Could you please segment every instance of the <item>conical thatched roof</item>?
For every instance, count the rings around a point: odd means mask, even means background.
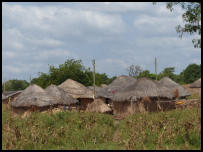
[[[138,79],[131,85],[126,88],[121,92],[115,93],[115,94],[112,98],[113,101],[123,102],[124,101],[136,101],[141,98],[146,97],[159,97],[171,99],[175,97],[174,96],[170,91],[169,89],[163,86],[159,85],[159,83],[148,78],[142,78]]]
[[[118,77],[110,84],[109,84],[107,88],[109,89],[107,90],[114,90],[116,91],[121,90],[127,87],[137,81],[136,80],[136,79],[132,77],[123,75],[122,75]]]
[[[92,112],[107,113],[112,111],[110,107],[108,107],[108,105],[103,102],[103,101],[99,99],[95,99],[94,102],[93,102],[90,104],[88,104],[86,111],[91,112]]]
[[[106,87],[101,89],[100,92],[101,93],[97,95],[102,96],[107,98],[111,98],[113,97],[115,93],[123,91],[126,88],[136,82],[136,79],[132,77],[123,75],[122,75],[118,77],[113,81],[113,82]]]
[[[57,104],[64,105],[68,105],[77,103],[78,101],[71,96],[66,93],[63,89],[58,87],[59,86],[53,85],[49,85],[51,86],[48,86],[45,90],[48,94],[54,98],[56,98],[58,102]]]
[[[32,107],[30,106],[42,107],[46,106],[53,105],[56,103],[56,100],[50,96],[49,96],[45,90],[38,86],[34,84],[33,84],[28,87],[17,97],[15,101],[11,102],[11,106],[14,107]]]
[[[190,85],[190,88],[201,88],[201,78],[200,78],[194,82]]]
[[[70,79],[67,80],[58,86],[61,88],[66,92],[72,96],[74,98],[93,98],[93,92],[89,89],[87,88],[83,85],[82,84]]]
[[[178,90],[178,93],[179,97],[183,97],[190,96],[189,92],[181,86],[169,78],[167,77],[163,77],[159,82],[160,85],[167,87],[172,90],[171,91],[173,94],[176,89]]]
[[[3,100],[7,99],[5,95],[2,93],[2,100]]]

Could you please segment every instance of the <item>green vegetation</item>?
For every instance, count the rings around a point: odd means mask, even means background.
[[[3,92],[5,88],[5,91],[12,91],[23,90],[30,84],[25,80],[18,80],[14,79],[16,80],[9,80],[2,84],[2,92]]]
[[[41,113],[33,113],[28,117],[23,119],[19,117],[12,117],[7,105],[3,105],[2,114],[2,149],[47,149],[69,149],[73,150],[80,149],[151,149],[201,149],[201,108],[195,108],[189,109],[168,111],[168,112],[136,114],[118,122],[113,119],[112,115],[93,113],[65,112],[59,112],[55,114]]]
[[[86,86],[90,86],[93,85],[93,74],[90,68],[84,68],[86,67],[82,64],[82,60],[68,59],[64,64],[60,64],[57,68],[51,65],[49,67],[49,72],[47,73],[39,72],[39,76],[37,78],[33,78],[30,83],[36,84],[42,87],[43,88],[45,88],[51,84],[59,85],[69,78],[76,81],[81,83]],[[174,74],[175,70],[175,67],[166,67],[162,72],[158,73],[157,78],[159,80],[164,77],[166,76],[170,78],[176,82],[180,84],[184,84],[191,83],[200,78],[201,76],[201,63],[200,65],[194,64],[190,64],[179,74]],[[132,65],[127,68],[128,74],[130,76],[132,76],[136,78],[146,77],[150,78],[154,80],[156,79],[156,75],[148,70],[142,70],[140,66],[136,66]],[[5,83],[5,90],[9,91],[22,90],[26,88],[29,84],[27,81],[23,80],[10,80],[6,82]],[[101,84],[110,84],[115,78],[116,80],[116,76],[109,78],[106,73],[95,73],[96,82],[95,83],[97,86],[101,86]],[[4,89],[4,84],[2,84],[2,92]]]
[[[159,80],[165,76],[170,78],[176,82],[180,84],[185,84],[192,83],[201,77],[201,63],[200,65],[194,64],[190,64],[179,74],[174,74],[175,70],[175,67],[169,67],[165,68],[162,72],[158,73],[157,78]],[[154,80],[156,79],[156,75],[154,73],[150,73],[150,71],[148,70],[139,70],[139,75],[135,77],[138,77],[136,78],[146,77],[150,78]],[[136,69],[133,70],[136,71]],[[131,66],[132,68],[132,65]]]
[[[50,66],[49,68],[49,72],[48,74],[44,73],[39,73],[39,77],[37,78],[32,79],[31,83],[37,84],[43,88],[45,88],[51,84],[59,85],[60,84],[66,80],[70,78],[71,79],[81,83],[86,86],[89,86],[93,84],[93,78],[92,80],[93,74],[89,67],[87,70],[83,65],[81,60],[68,59],[64,64],[60,64],[58,67]],[[104,84],[108,84],[112,82],[115,78],[116,77],[108,78],[108,77],[105,73],[99,74],[101,73],[96,73],[95,75],[96,81],[96,85],[99,86],[104,83]]]
[[[183,76],[183,81],[186,83],[193,83],[193,82],[201,77],[201,64],[199,65],[194,64],[190,64],[181,74],[183,75],[182,78]]]

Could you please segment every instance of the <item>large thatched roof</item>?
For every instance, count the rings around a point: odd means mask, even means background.
[[[59,86],[53,85],[49,85],[51,86],[48,86],[45,90],[48,94],[54,98],[58,99],[55,101],[58,101],[58,104],[63,105],[69,105],[74,104],[78,102],[79,101],[75,99],[67,93],[61,88],[57,87]]]
[[[190,85],[190,88],[201,88],[201,78],[200,78],[194,82]]]
[[[111,90],[110,91],[112,90],[117,91],[125,89],[127,87],[137,81],[136,80],[136,79],[132,77],[123,75],[122,75],[118,77],[112,82],[112,83],[108,85],[107,90]]]
[[[171,91],[173,94],[176,89],[178,90],[178,93],[179,97],[183,97],[190,96],[189,92],[181,86],[169,78],[167,77],[163,77],[159,82],[160,85],[167,87],[172,90]]]
[[[45,90],[38,86],[34,84],[33,84],[28,87],[17,97],[15,101],[11,102],[11,106],[14,107],[32,107],[30,106],[42,107],[46,106],[53,105],[56,103],[56,100],[50,96],[49,96]]]
[[[109,107],[108,106],[108,105],[103,102],[103,101],[99,99],[95,99],[94,102],[93,102],[90,104],[88,104],[86,111],[91,112],[92,112],[107,113],[112,111],[113,110]]]
[[[67,80],[58,86],[61,88],[66,92],[72,96],[72,97],[77,98],[93,98],[93,91],[87,88],[83,85],[82,84],[70,79]]]
[[[136,79],[132,77],[123,75],[122,75],[118,77],[117,77],[113,82],[106,87],[105,88],[101,88],[99,91],[99,93],[97,93],[97,96],[102,97],[108,98],[112,98],[113,97],[115,93],[123,91],[126,88],[136,82]]]
[[[115,94],[112,98],[113,101],[123,102],[124,101],[136,101],[144,97],[159,97],[171,99],[175,97],[170,91],[171,90],[166,87],[162,86],[159,83],[148,78],[139,78],[141,79],[137,79],[134,83],[123,90],[123,91],[116,93]]]

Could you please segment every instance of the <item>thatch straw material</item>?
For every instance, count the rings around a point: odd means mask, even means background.
[[[87,88],[83,85],[82,84],[70,79],[67,80],[58,86],[63,89],[64,89],[64,91],[71,95],[74,98],[93,98],[93,91]]]
[[[170,91],[175,95],[177,94],[176,91],[178,91],[178,95],[178,96],[182,98],[188,96],[190,96],[190,93],[185,89],[181,86],[169,78],[167,77],[162,78],[159,82],[159,84],[168,88],[172,90]]]
[[[111,99],[114,95],[115,94],[124,90],[129,86],[136,82],[136,79],[132,77],[123,75],[118,77],[113,81],[113,82],[106,87],[99,90],[99,93],[97,93],[97,97],[102,97]]]
[[[201,78],[197,80],[190,85],[190,88],[201,88]]]
[[[161,86],[159,83],[148,78],[139,78],[141,79],[137,79],[135,83],[127,87],[124,91],[116,93],[112,98],[113,101],[121,102],[128,101],[137,101],[144,97],[157,98],[164,98],[173,99],[174,97],[174,96],[167,87]]]
[[[34,84],[33,84],[28,87],[18,96],[14,102],[11,102],[11,106],[14,107],[43,107],[53,105],[56,103],[56,99],[53,98],[47,94],[47,92],[40,87]]]
[[[101,84],[101,88],[105,88],[109,85],[104,84]]]
[[[90,104],[88,104],[86,111],[91,112],[105,113],[109,113],[113,111],[112,110],[110,107],[109,108],[107,104],[105,104],[103,100],[99,99],[95,99],[94,102],[93,102]]]
[[[109,94],[106,90],[106,88],[102,88],[97,86],[95,87],[96,97],[97,98],[101,98],[99,97],[104,98],[109,98],[111,96],[110,93]],[[92,92],[94,88],[93,86],[92,86],[88,86],[88,90],[89,88]]]
[[[8,98],[9,97],[10,97],[14,96],[23,92],[23,90],[19,90],[17,91],[6,91],[2,93]]]
[[[75,99],[67,93],[61,88],[59,88],[59,87],[55,85],[51,85],[49,86],[44,90],[51,96],[52,96],[52,97],[57,99],[58,100],[55,100],[59,102],[55,104],[62,105],[68,105],[75,104],[79,101]]]
[[[136,80],[136,79],[132,77],[123,75],[118,77],[112,82],[112,83],[108,85],[107,90],[111,92],[112,91],[116,91],[114,92],[118,91],[123,90],[127,87],[137,81]]]

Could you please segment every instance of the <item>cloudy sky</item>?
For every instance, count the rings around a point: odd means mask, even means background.
[[[184,12],[177,6],[172,13],[167,9],[165,3],[159,3],[155,6],[151,3],[131,2],[112,3],[108,2],[86,3],[72,3],[2,3],[2,80],[17,79],[22,79],[29,80],[30,76],[33,78],[38,76],[38,72],[48,72],[49,68],[48,64],[57,66],[64,63],[68,59],[72,58],[77,59],[81,59],[85,67],[91,67],[93,57],[96,61],[96,72],[105,73],[109,76],[115,76],[127,74],[126,68],[131,64],[140,65],[142,69],[154,72],[154,58],[156,55],[158,62],[158,72],[161,72],[165,67],[175,66],[175,73],[179,73],[191,63],[201,64],[201,49],[193,48],[192,40],[195,36],[185,35],[181,40],[178,36],[174,27],[179,24],[183,25],[181,14]]]

